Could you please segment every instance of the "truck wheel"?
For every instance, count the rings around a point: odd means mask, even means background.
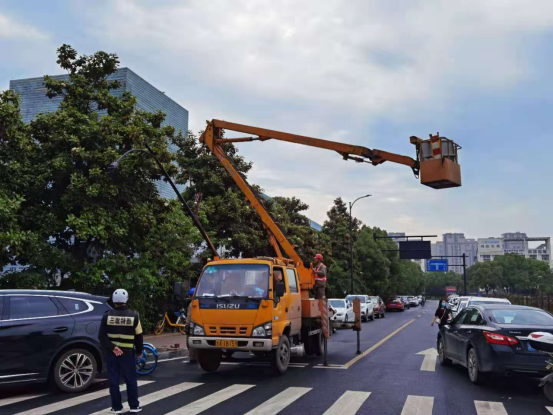
[[[285,335],[283,335],[280,340],[277,348],[271,351],[271,366],[274,373],[278,375],[286,373],[290,360],[290,343],[288,337]]]
[[[316,356],[322,356],[324,352],[324,335],[322,331],[316,335],[312,336],[311,339],[313,347],[314,352]]]
[[[222,357],[222,350],[214,350],[198,349],[197,354],[197,358],[200,365],[203,370],[207,372],[212,372],[216,371],[219,367],[221,363]]]

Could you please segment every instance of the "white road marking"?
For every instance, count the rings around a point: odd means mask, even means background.
[[[433,397],[422,396],[408,395],[407,399],[402,410],[401,415],[432,415],[432,411],[433,407],[434,399]]]
[[[434,348],[430,348],[428,349],[415,354],[420,355],[424,355],[423,363],[422,363],[420,371],[435,371],[437,359],[438,354],[436,349]]]
[[[313,388],[294,387],[290,387],[272,398],[268,400],[246,414],[247,415],[274,415],[278,413],[312,389]]]
[[[553,407],[546,407],[547,410],[552,414],[553,414]]]
[[[196,415],[214,406],[239,394],[255,386],[256,385],[244,385],[236,384],[214,393],[180,408],[165,415]]]
[[[348,368],[342,365],[331,365],[325,366],[321,364],[318,365],[313,367],[313,368],[324,369],[338,369],[347,370]]]
[[[176,394],[180,393],[198,386],[203,385],[202,383],[197,383],[186,382],[176,385],[154,392],[139,398],[141,408],[142,407],[157,401]],[[107,413],[111,409],[109,407],[97,412],[90,415],[99,415]]]
[[[109,396],[109,388],[94,392],[83,394],[69,399],[63,400],[28,411],[24,411],[16,415],[43,415],[47,414],[71,407],[103,397]],[[138,381],[138,386],[140,386],[152,383],[154,381]],[[126,385],[121,385],[120,389],[122,391],[126,390]]]
[[[323,415],[345,415],[356,414],[359,409],[371,393],[369,392],[346,391]]]
[[[163,362],[176,360],[189,359],[189,357],[187,356],[183,356],[185,357],[180,357],[170,358],[158,360],[158,363]]]
[[[477,415],[508,415],[503,404],[500,402],[478,401],[474,401],[476,409]]]
[[[12,404],[19,402],[36,398],[48,395],[47,393],[43,394],[25,395],[21,395],[9,398],[5,398],[0,400],[0,407]]]

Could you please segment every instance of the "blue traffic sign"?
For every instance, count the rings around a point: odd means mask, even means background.
[[[448,268],[448,263],[447,259],[431,259],[427,261],[427,271],[430,272],[447,272]]]

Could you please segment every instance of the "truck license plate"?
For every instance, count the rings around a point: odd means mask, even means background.
[[[238,346],[238,341],[234,340],[216,340],[216,347],[233,348],[237,348]]]

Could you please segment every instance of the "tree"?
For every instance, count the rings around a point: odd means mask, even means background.
[[[224,256],[235,257],[275,256],[275,252],[269,241],[267,231],[257,213],[245,198],[243,193],[228,172],[206,146],[200,145],[197,136],[190,132],[187,137],[176,137],[175,144],[179,147],[177,162],[181,170],[178,181],[187,185],[184,195],[187,200],[193,201],[196,194],[202,194],[202,201],[200,211],[206,230],[217,246],[223,248]],[[308,264],[317,252],[325,254],[330,252],[328,238],[312,229],[307,218],[303,213],[309,206],[295,198],[276,197],[272,198],[263,195],[263,189],[255,185],[249,185],[257,194],[260,201],[296,249],[303,261]],[[235,169],[246,179],[252,164],[245,161],[233,144],[225,144],[223,148]]]
[[[467,269],[467,280],[470,287],[478,289],[480,288],[484,289],[487,296],[492,291],[502,286],[502,275],[503,271],[499,262],[493,261],[488,262],[477,263]]]
[[[324,223],[321,232],[329,237],[331,248],[331,257],[326,260],[329,267],[329,279],[327,283],[327,294],[342,297],[345,292],[350,292],[350,216],[346,205],[341,198],[336,198],[332,207],[327,213],[328,218]],[[366,291],[366,287],[364,286],[359,278],[359,272],[358,264],[354,263],[354,290],[358,293]],[[359,231],[360,223],[359,219],[353,218],[353,241],[355,242]]]
[[[148,142],[171,173],[177,172],[167,146],[168,140],[175,140],[175,130],[169,126],[162,126],[165,114],[144,112],[137,108],[135,99],[128,91],[117,97],[110,93],[121,86],[116,82],[107,80],[107,76],[116,71],[119,61],[117,55],[99,52],[91,56],[80,55],[67,44],[58,49],[58,64],[69,73],[69,79],[61,81],[45,76],[47,97],[64,96],[57,111],[40,115],[27,126],[22,122],[17,98],[8,91],[0,95],[0,173],[3,178],[0,184],[0,209],[7,225],[0,228],[3,250],[2,263],[26,265],[25,270],[0,280],[3,287],[24,287],[30,280],[42,287],[76,288],[96,293],[109,294],[114,287],[129,289],[132,305],[152,317],[157,314],[154,304],[176,280],[183,278],[192,255],[192,244],[198,241],[199,235],[176,201],[168,201],[160,197],[154,182],[162,176],[153,160],[136,154],[129,156],[121,165],[116,175],[106,175],[105,167],[126,151]]]

